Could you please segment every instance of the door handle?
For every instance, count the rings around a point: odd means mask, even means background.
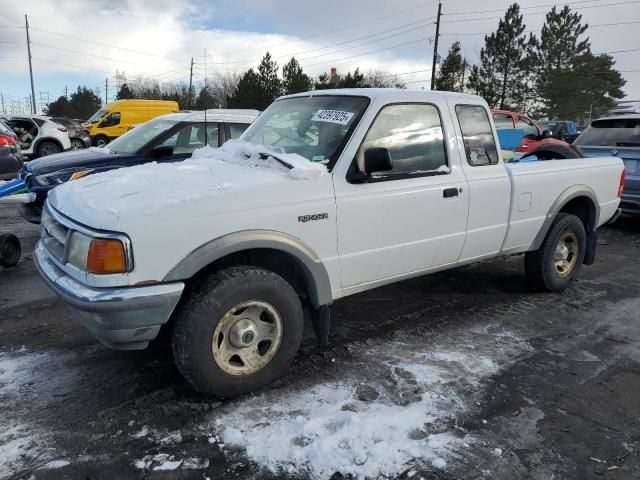
[[[443,191],[443,197],[445,198],[449,198],[458,196],[459,192],[457,187],[452,187],[450,188],[445,188]]]

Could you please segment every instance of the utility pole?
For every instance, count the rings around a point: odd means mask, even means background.
[[[436,68],[436,64],[438,52],[439,30],[440,26],[441,14],[441,1],[438,4],[438,9],[436,25],[436,30],[434,43],[434,47],[433,60],[431,74],[431,90],[434,90],[435,84]]]
[[[193,70],[194,62],[192,56],[191,60],[190,69],[190,80],[189,85],[188,100],[188,104],[187,109],[191,109],[192,101],[192,90]]]
[[[32,57],[30,48],[30,44],[29,27],[27,15],[25,13],[25,25],[27,41],[28,55],[28,60],[30,76],[31,90],[31,100],[32,114],[36,114],[35,92],[34,85],[32,66]]]
[[[5,111],[5,107],[4,98],[2,92],[0,92],[0,99],[2,107],[2,113],[6,113]]]
[[[69,87],[65,86],[65,97],[68,101],[68,88]]]
[[[105,78],[105,106],[108,102],[108,78]]]

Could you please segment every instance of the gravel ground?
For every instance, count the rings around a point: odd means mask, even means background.
[[[640,221],[625,219],[601,231],[597,264],[583,269],[578,280],[563,294],[532,293],[527,290],[520,257],[505,258],[411,280],[344,299],[334,305],[331,349],[322,352],[309,334],[288,374],[267,390],[237,400],[222,402],[194,393],[175,370],[170,354],[160,341],[143,352],[113,352],[101,346],[73,318],[37,277],[30,253],[39,229],[20,220],[15,207],[0,206],[0,232],[13,231],[24,241],[25,256],[17,267],[0,273],[0,479],[132,479],[305,478],[542,479],[640,478],[640,271],[636,264],[640,248]]]

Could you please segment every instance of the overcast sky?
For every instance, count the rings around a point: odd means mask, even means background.
[[[258,64],[265,51],[269,50],[281,66],[294,54],[308,72],[315,76],[335,66],[340,73],[360,67],[361,71],[380,69],[400,74],[408,88],[428,88],[435,30],[434,20],[438,2],[411,0],[323,0],[319,2],[300,0],[30,0],[26,1],[0,0],[0,88],[7,110],[11,101],[24,103],[30,93],[23,14],[29,15],[36,97],[52,100],[81,84],[98,89],[104,99],[105,78],[108,78],[110,101],[115,94],[115,71],[125,72],[128,78],[141,74],[160,80],[178,80],[188,82],[190,59],[195,57],[194,82],[202,84],[204,72],[204,51],[207,50],[207,71],[209,75],[243,71]],[[621,0],[566,1],[583,15],[583,20],[593,26],[588,31],[594,53],[634,49],[639,51],[613,54],[627,82],[625,91],[629,97],[640,97],[640,1]],[[444,0],[439,52],[444,55],[453,41],[461,40],[464,53],[471,62],[477,62],[484,32],[494,31],[509,2],[505,0]],[[527,30],[539,30],[553,0],[522,0]]]

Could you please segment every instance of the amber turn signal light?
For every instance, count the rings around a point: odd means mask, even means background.
[[[126,271],[126,262],[124,246],[121,241],[112,239],[92,239],[89,248],[87,258],[87,270],[91,273],[103,274],[114,273],[122,273]]]

